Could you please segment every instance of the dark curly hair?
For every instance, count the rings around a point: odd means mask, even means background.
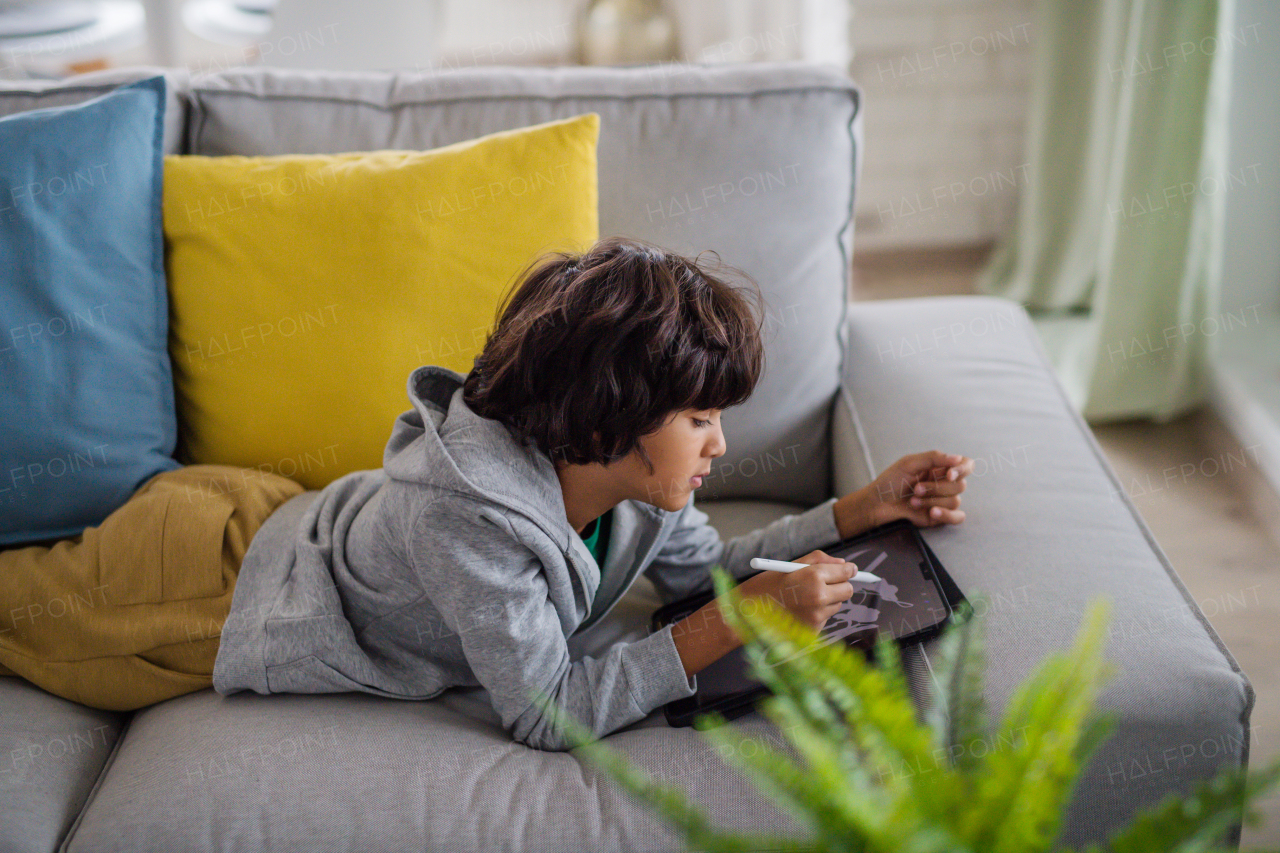
[[[465,380],[463,400],[474,412],[505,424],[522,443],[532,442],[554,462],[608,464],[637,450],[651,473],[655,468],[638,439],[658,431],[677,410],[725,409],[748,400],[765,367],[758,315],[763,299],[757,282],[738,268],[725,265],[717,253],[714,270],[640,239],[613,237],[601,239],[583,253],[553,252],[526,266],[496,312],[496,324]],[[740,276],[752,284],[752,292],[732,285],[718,275],[725,270]],[[756,312],[745,298],[754,292]]]

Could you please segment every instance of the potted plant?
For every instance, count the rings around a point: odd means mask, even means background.
[[[989,731],[982,696],[983,634],[970,606],[962,606],[939,638],[932,659],[940,689],[924,721],[917,718],[896,645],[882,636],[875,645],[874,663],[841,642],[822,644],[817,633],[767,598],[743,599],[729,574],[718,565],[711,571],[722,614],[741,639],[753,674],[772,689],[758,708],[782,730],[804,765],[758,739],[736,735],[719,714],[700,715],[695,727],[760,789],[810,831],[808,838],[722,832],[677,787],[653,780],[542,695],[539,700],[581,755],[599,766],[681,832],[691,849],[707,851],[953,851],[1066,852],[1053,846],[1078,775],[1114,723],[1111,715],[1094,713],[1095,700],[1111,669],[1101,654],[1109,604],[1095,600],[1070,650],[1050,655],[1014,693],[994,734]],[[1230,767],[1183,799],[1172,794],[1089,853],[1184,853],[1225,850],[1220,841],[1235,821],[1257,821],[1247,807],[1280,779],[1280,761],[1250,776]]]

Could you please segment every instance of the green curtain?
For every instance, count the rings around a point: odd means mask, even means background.
[[[1027,308],[1072,402],[1091,422],[1137,417],[1166,421],[1201,403],[1207,390],[1209,349],[1224,318],[1219,313],[1225,192],[1249,177],[1228,175],[1227,123],[1232,47],[1241,35],[1233,32],[1234,0],[1040,0],[1034,34],[1036,55],[1027,136],[1028,181],[1020,197],[1013,228],[1000,242],[976,284],[980,292],[1014,298]]]

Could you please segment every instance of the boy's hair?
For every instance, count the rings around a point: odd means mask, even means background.
[[[636,450],[651,472],[655,469],[638,438],[656,432],[680,409],[725,409],[748,400],[764,369],[764,352],[757,316],[745,298],[751,292],[735,287],[698,263],[637,238],[602,238],[584,253],[554,252],[536,260],[523,270],[497,311],[495,327],[465,380],[463,400],[476,413],[503,423],[523,442],[531,441],[553,460],[577,464],[610,463]],[[728,270],[751,282],[758,306],[764,301],[756,281],[739,269],[723,264],[717,253],[715,271]]]

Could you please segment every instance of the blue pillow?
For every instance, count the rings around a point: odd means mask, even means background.
[[[170,361],[167,352],[168,314],[162,227],[164,77],[156,75],[76,105],[33,110],[0,119],[0,544],[67,538],[99,524],[154,474],[180,467],[173,455],[177,434]]]

